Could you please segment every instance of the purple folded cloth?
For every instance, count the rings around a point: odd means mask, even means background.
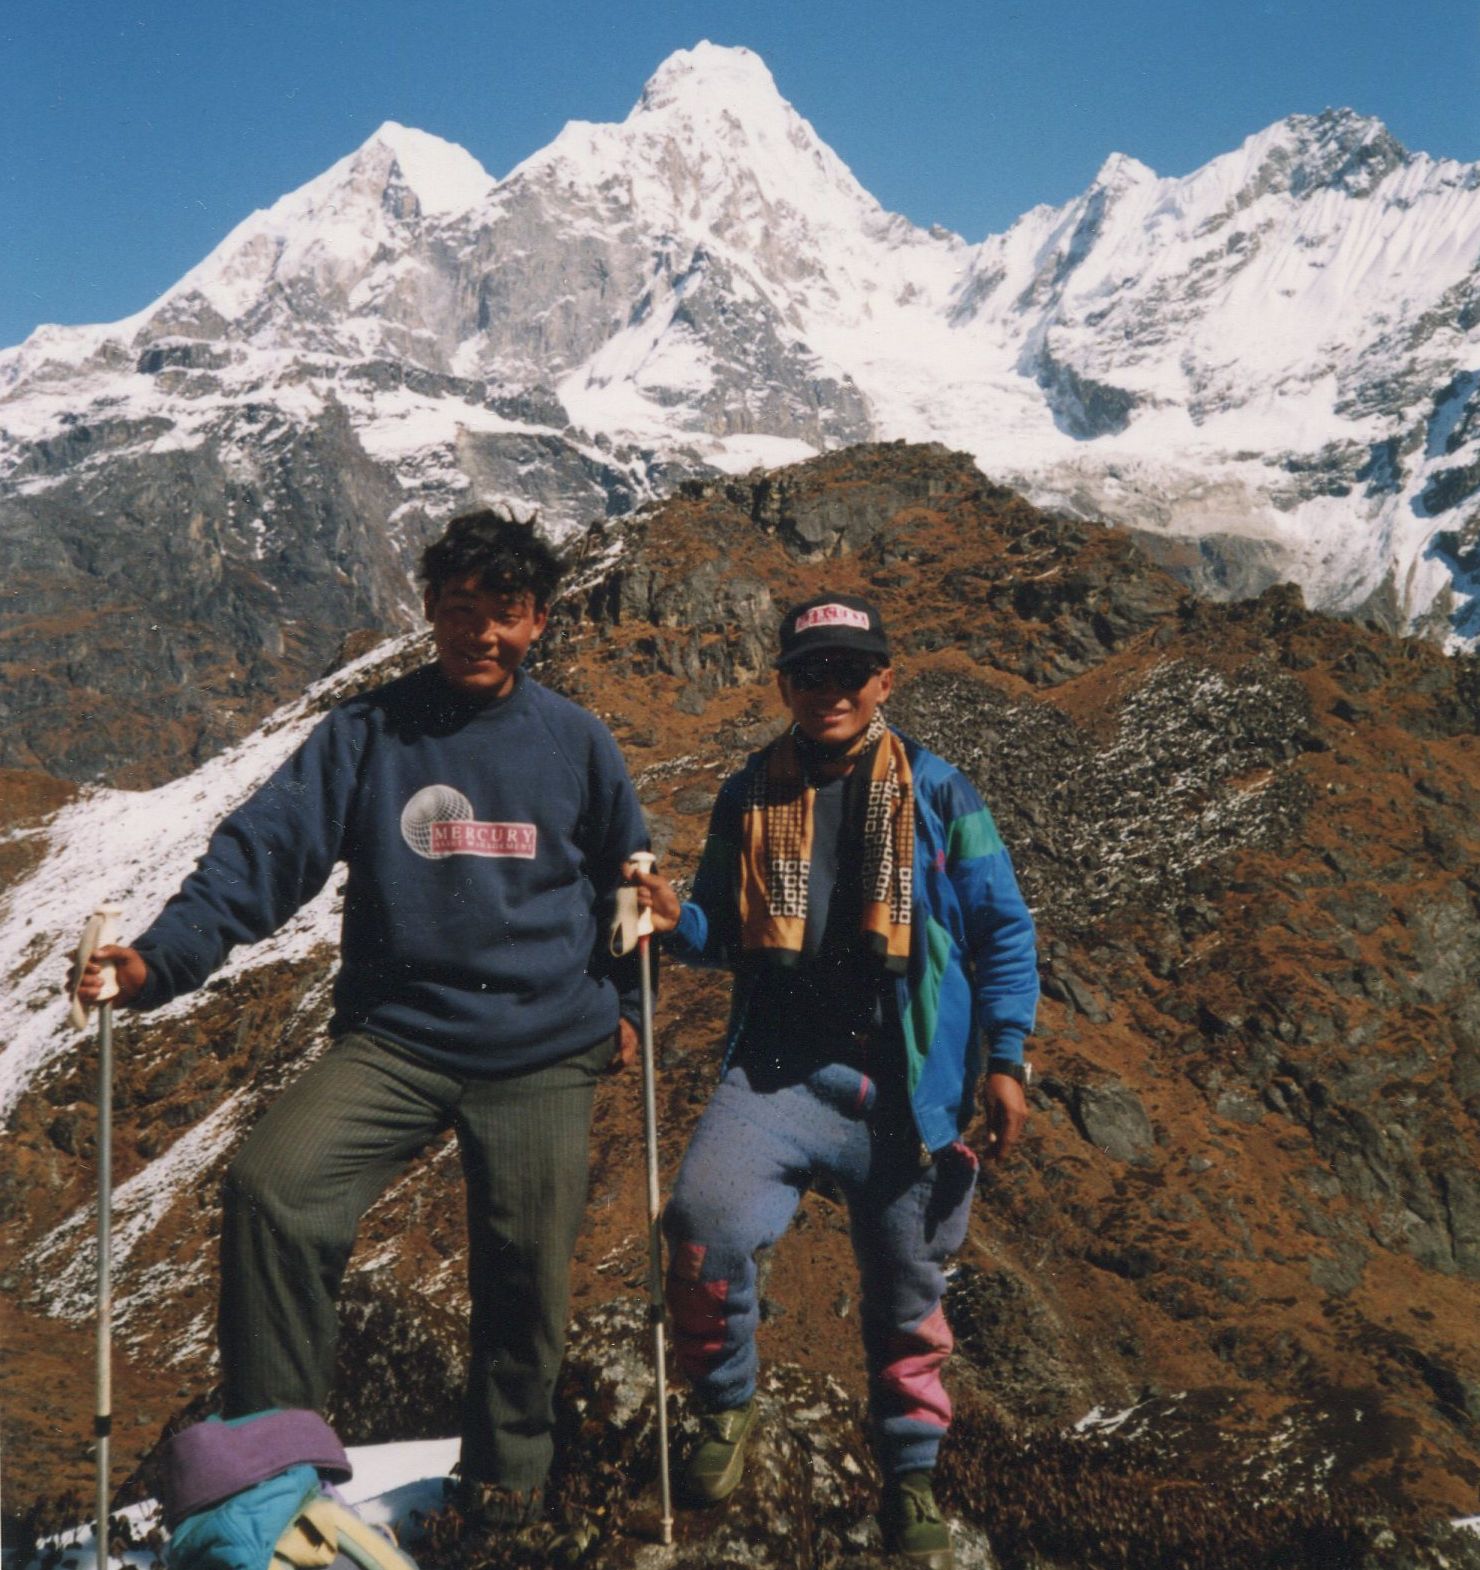
[[[307,1409],[276,1409],[225,1422],[211,1418],[173,1436],[165,1445],[162,1502],[166,1525],[172,1529],[180,1520],[299,1464],[313,1465],[332,1482],[347,1481],[353,1470],[340,1440],[322,1416]]]

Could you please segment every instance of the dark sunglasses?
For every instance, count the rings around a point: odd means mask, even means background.
[[[808,691],[830,686],[842,691],[856,692],[884,668],[868,658],[856,657],[818,658],[796,665],[787,672],[790,681],[797,689]]]

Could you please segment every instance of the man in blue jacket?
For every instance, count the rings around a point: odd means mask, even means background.
[[[587,1191],[587,1144],[594,1085],[615,1054],[629,1062],[635,1052],[636,970],[608,955],[603,912],[628,854],[648,844],[641,811],[615,742],[598,719],[519,670],[544,628],[561,563],[528,527],[488,511],[455,519],[422,558],[436,663],[337,706],[258,792],[219,826],[195,871],[133,946],[99,950],[79,992],[96,997],[99,961],[116,965],[121,1003],[150,1009],[200,985],[237,944],[267,937],[320,890],[338,860],[348,866],[330,1048],[270,1108],[232,1161],[225,1183],[219,1337],[227,1418],[275,1407],[322,1408],[331,1378],[337,1325],[335,1300],[361,1215],[422,1148],[449,1126],[456,1131],[468,1194],[472,1358],[464,1405],[461,1462],[465,1505],[488,1521],[516,1523],[535,1515],[552,1454],[552,1393],[564,1346],[569,1264]]]
[[[831,593],[795,606],[781,622],[778,686],[793,723],[720,788],[691,898],[683,903],[661,876],[633,874],[670,951],[691,963],[725,965],[736,973],[723,1077],[686,1153],[664,1221],[671,1252],[667,1292],[679,1364],[697,1389],[705,1432],[683,1475],[692,1498],[722,1500],[738,1485],[755,1410],[756,1251],[781,1237],[812,1177],[827,1174],[846,1194],[860,1275],[873,1434],[886,1482],[881,1519],[887,1547],[932,1570],[951,1566],[950,1537],[934,1500],[930,1476],[952,1412],[939,1372],[953,1342],[942,1311],[945,1260],[963,1242],[978,1160],[963,1139],[983,1054],[987,1156],[1001,1161],[1019,1140],[1026,1118],[1024,1040],[1034,1021],[1038,991],[1034,927],[989,811],[963,774],[885,724],[881,709],[893,686],[888,642],[878,610],[861,598]]]

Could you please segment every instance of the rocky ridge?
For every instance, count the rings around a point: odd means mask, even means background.
[[[823,585],[875,596],[894,630],[899,680],[892,717],[970,771],[993,806],[1042,926],[1044,990],[1033,1120],[1021,1159],[987,1178],[951,1290],[959,1428],[944,1473],[967,1547],[1002,1566],[1434,1565],[1467,1563],[1463,1538],[1434,1538],[1446,1518],[1473,1515],[1480,1478],[1480,1371],[1472,1335],[1480,1278],[1480,1008],[1480,883],[1475,879],[1480,687],[1475,661],[1311,612],[1286,588],[1234,607],[1197,602],[1117,531],[1038,511],[947,450],[884,445],[832,455],[759,477],[707,480],[586,538],[542,655],[541,676],[604,713],[624,747],[669,868],[692,869],[717,780],[777,728],[766,655],[783,606]],[[141,1457],[173,1412],[208,1390],[215,1177],[243,1127],[321,1038],[332,948],[308,930],[169,1012],[126,1022],[119,1089],[121,1410],[124,1454]],[[735,1510],[743,1529],[703,1541],[723,1520],[688,1525],[682,1563],[865,1564],[869,1472],[859,1450],[856,1306],[844,1219],[835,1196],[814,1191],[768,1267],[763,1354],[777,1381],[765,1463]],[[10,1102],[11,1175],[0,1201],[8,1343],[6,1390],[7,1512],[86,1470],[85,1285],[68,1286],[84,1251],[91,1129],[89,1055],[56,1038]],[[582,1326],[566,1392],[579,1453],[602,1456],[595,1494],[562,1482],[568,1509],[594,1525],[578,1555],[595,1564],[641,1562],[652,1422],[601,1382],[621,1380],[622,1294],[640,1295],[646,1267],[635,1085],[603,1087],[593,1147],[593,1203],[575,1267]],[[376,1396],[335,1412],[350,1438],[404,1437],[446,1423],[462,1294],[456,1163],[445,1147],[370,1213],[355,1259],[344,1358]],[[669,966],[659,1016],[665,1180],[708,1093],[725,1004],[721,981]],[[34,823],[48,850],[7,891],[38,918],[0,930],[18,1020],[50,1031],[66,901],[38,897],[81,803]],[[420,654],[414,642],[369,653],[281,722],[283,747],[324,703]],[[542,1541],[489,1562],[530,1563],[553,1546]],[[109,801],[116,842],[127,844],[126,801]]]

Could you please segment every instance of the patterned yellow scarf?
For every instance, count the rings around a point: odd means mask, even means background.
[[[801,956],[805,937],[815,798],[794,733],[790,729],[767,747],[743,814],[739,890],[742,951],[770,955],[787,964]],[[845,788],[861,808],[862,933],[889,972],[904,972],[910,948],[914,843],[912,776],[904,746],[876,712],[870,725],[841,756],[858,760]],[[845,822],[856,822],[860,814],[845,807]]]

